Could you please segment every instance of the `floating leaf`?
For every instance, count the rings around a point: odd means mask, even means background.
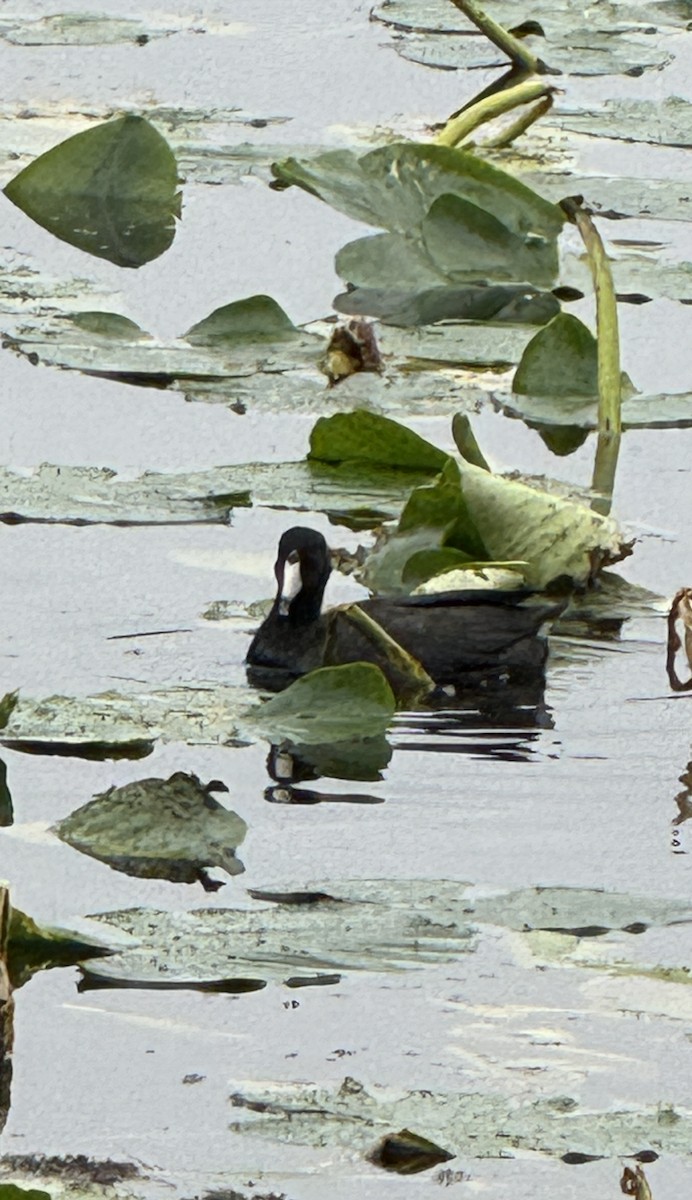
[[[111,927],[135,939],[122,948],[122,936],[118,937],[118,950],[98,970],[102,982],[135,980],[141,985],[184,980],[188,987],[197,982],[238,978],[298,984],[334,984],[344,970],[388,972],[403,969],[419,969],[429,963],[450,963],[474,949],[474,941],[460,907],[456,917],[436,899],[437,882],[406,880],[404,886],[383,882],[382,895],[369,883],[287,889],[284,897],[275,886],[269,894],[278,902],[245,904],[237,909],[217,907],[185,912],[166,912],[143,908],[100,914],[93,919],[102,924],[106,938]],[[455,884],[457,895],[465,885]]]
[[[513,391],[518,394],[544,396],[598,396],[597,342],[590,330],[577,318],[568,314],[560,314],[535,336],[526,348],[513,379]]]
[[[299,332],[276,301],[266,295],[256,295],[223,306],[215,310],[206,318],[189,329],[184,336],[192,345],[221,347],[225,344],[232,346],[237,342],[267,342],[288,340],[300,336]]]
[[[210,793],[229,790],[217,781],[204,787],[196,776],[178,771],[167,780],[152,778],[130,783],[120,788],[111,788],[74,812],[54,828],[57,836],[75,849],[130,875],[145,878],[163,878],[175,882],[201,882],[206,890],[217,890],[221,884],[208,878],[204,868],[211,866],[221,867],[231,876],[245,870],[235,853],[247,830],[246,822],[218,802]]]
[[[300,744],[342,742],[350,739],[370,738],[379,731],[384,732],[396,709],[395,698],[381,670],[372,664],[359,662],[340,666],[320,668],[299,679],[278,695],[274,696],[251,714],[252,726],[275,742],[283,737]]]
[[[575,316],[561,314],[535,336],[527,346],[513,379],[511,398],[495,392],[494,400],[510,415],[518,416],[539,430],[554,453],[569,453],[584,442],[584,431],[598,427],[598,354],[596,338]],[[623,374],[622,424],[624,428],[641,427],[678,427],[692,424],[692,392],[657,396],[625,395],[632,386],[627,376]]]
[[[374,316],[389,324],[407,327],[433,324],[440,321],[461,320],[476,322],[488,321],[521,324],[541,324],[549,320],[560,311],[559,301],[550,293],[538,292],[527,286],[488,286],[480,284],[472,287],[443,286],[421,290],[355,288],[339,295],[332,301],[336,310],[346,314]]]
[[[619,0],[597,5],[587,28],[584,23],[585,11],[581,0],[536,0],[521,12],[512,0],[495,0],[492,13],[493,19],[525,40],[536,55],[555,69],[571,74],[641,73],[648,65],[661,65],[671,58],[661,40],[650,37],[656,31],[654,24],[669,31],[677,27],[685,27],[688,17],[687,1],[653,4],[638,0],[625,4]],[[397,30],[395,47],[402,56],[444,69],[507,65],[505,56],[483,36],[461,10],[440,0],[384,0],[373,8],[372,17]]]
[[[692,147],[692,101],[676,96],[653,100],[611,99],[594,108],[582,106],[575,112],[563,112],[553,119],[562,128],[594,136],[678,147]]]
[[[389,467],[425,471],[436,471],[443,467],[447,457],[443,452],[398,422],[363,409],[319,419],[313,427],[310,436],[309,460],[331,463],[374,463]]]
[[[347,150],[332,151],[304,162],[292,158],[273,165],[273,173],[283,187],[297,185],[317,195],[333,207],[358,220],[408,236],[422,236],[423,225],[431,207],[439,197],[459,197],[487,213],[503,224],[509,232],[529,243],[555,240],[562,227],[564,219],[559,209],[516,181],[513,177],[473,155],[451,148],[429,143],[395,143],[361,156]]]
[[[32,521],[49,523],[134,525],[190,523],[226,523],[233,508],[253,506],[306,511],[323,511],[335,519],[353,519],[361,529],[398,516],[411,489],[437,468],[390,467],[374,462],[331,463],[311,459],[307,462],[238,464],[199,472],[168,474],[148,472],[136,479],[122,479],[108,468],[57,467],[45,463],[29,476],[0,468],[0,521],[11,524]],[[415,434],[410,434],[411,457],[434,459],[440,452],[420,439],[421,446],[416,449]]]
[[[139,267],[165,253],[175,236],[175,218],[181,215],[176,161],[164,138],[144,118],[128,115],[79,133],[45,153],[18,174],[4,189],[8,198],[32,219],[65,242],[124,267]]]

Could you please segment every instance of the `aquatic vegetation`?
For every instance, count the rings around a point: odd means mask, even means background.
[[[126,116],[77,134],[37,158],[6,186],[3,193],[26,214],[62,240],[123,267],[137,268],[163,254],[173,241],[181,204],[176,161],[164,138],[142,117]]]

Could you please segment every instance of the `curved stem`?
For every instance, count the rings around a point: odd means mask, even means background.
[[[487,97],[461,112],[458,116],[451,118],[435,139],[436,144],[455,146],[479,126],[522,105],[531,103],[544,97],[551,95],[554,89],[548,85],[538,80],[532,80],[518,84],[513,87]]]

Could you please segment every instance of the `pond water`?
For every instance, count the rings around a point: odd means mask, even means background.
[[[39,921],[125,945],[124,931],[87,918],[137,907],[161,914],[237,907],[265,914],[270,939],[276,906],[249,893],[320,890],[352,906],[322,919],[319,904],[280,905],[284,962],[253,933],[253,970],[267,986],[247,994],[103,988],[79,990],[77,968],[38,972],[15,996],[12,1100],[0,1142],[0,1175],[60,1194],[70,1178],[52,1157],[86,1156],[70,1169],[79,1194],[285,1196],[292,1200],[429,1195],[434,1185],[497,1200],[616,1198],[628,1154],[658,1153],[644,1168],[654,1200],[688,1194],[692,1112],[691,827],[680,821],[692,753],[692,701],[670,693],[665,672],[666,604],[643,607],[612,640],[551,638],[544,719],[537,728],[493,728],[452,716],[397,715],[388,734],[393,753],[376,780],[302,779],[294,795],[268,774],[268,746],[158,740],[146,760],[95,761],[2,749],[15,819],[0,832],[0,870],[15,906]],[[161,132],[188,148],[183,217],[170,251],[137,271],[126,271],[56,240],[0,195],[0,256],[53,280],[68,280],[157,336],[171,339],[229,300],[266,291],[300,324],[328,316],[340,283],[332,259],[364,227],[297,189],[271,191],[264,170],[207,183],[214,146],[284,147],[372,146],[392,133],[420,137],[493,78],[494,71],[433,71],[397,55],[389,29],[369,19],[370,4],[223,0],[132,8],[94,0],[89,12],[168,31],[144,44],[17,44],[4,37],[7,26],[55,15],[49,0],[0,1],[0,185],[36,154],[112,111],[182,109],[189,115]],[[242,684],[250,624],[202,616],[217,599],[248,605],[271,595],[276,541],[285,527],[306,522],[351,551],[366,537],[315,513],[236,507],[229,524],[146,525],[1,524],[0,694],[18,687],[29,698]],[[124,477],[303,458],[317,411],[193,403],[183,394],[36,365],[5,347],[0,354],[0,463],[25,475],[42,463],[113,468]],[[221,891],[120,872],[59,840],[52,827],[99,793],[178,771],[227,784],[221,802],[247,822],[240,876],[212,869]],[[636,550],[618,569],[623,578],[668,599],[689,579],[692,430],[642,430],[624,436],[613,510]],[[624,366],[646,392],[690,390],[690,291],[621,310]],[[474,431],[492,466],[588,483],[594,442],[557,461],[532,430],[485,407],[474,418]],[[661,100],[676,93],[692,101],[689,44],[678,30],[658,37],[677,57],[663,72],[569,80],[566,97],[582,109],[607,98]],[[685,181],[689,150],[578,136],[581,173]],[[417,1176],[385,1173],[365,1157],[381,1136],[408,1127],[458,1156]],[[652,218],[602,222],[605,236],[663,241],[671,262],[692,257],[690,224]],[[453,450],[449,413],[397,417],[435,444]],[[291,989],[283,982],[307,951],[339,981]],[[558,889],[551,920],[530,916],[543,888]],[[354,580],[332,577],[331,601],[364,595]],[[106,1162],[133,1164],[137,1177],[111,1182]],[[623,897],[618,916],[602,918],[610,894]],[[473,1096],[472,1117],[455,1106]],[[589,320],[586,299],[572,309]]]

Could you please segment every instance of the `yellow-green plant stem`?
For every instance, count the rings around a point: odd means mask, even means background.
[[[622,388],[617,303],[610,264],[602,240],[590,214],[583,208],[580,197],[563,200],[561,206],[571,221],[577,225],[586,249],[594,287],[596,303],[598,359],[598,386],[599,396],[598,427],[599,433],[610,433],[619,435],[621,431],[621,392]]]
[[[511,61],[527,72],[537,72],[539,68],[538,60],[524,44],[521,39],[517,38],[487,15],[473,0],[452,0],[453,4],[495,45],[506,54]]]
[[[525,133],[528,128],[550,110],[553,104],[553,94],[548,94],[509,125],[505,131],[489,141],[484,142],[483,149],[499,149],[509,146],[518,137]]]
[[[591,504],[594,510],[606,515],[610,511],[621,438],[621,409],[622,377],[621,373],[617,303],[610,264],[602,240],[590,214],[582,206],[581,197],[563,199],[561,206],[568,217],[578,228],[586,249],[596,297],[598,376],[598,441],[591,489],[597,494]]]
[[[423,666],[374,620],[356,604],[349,604],[340,609],[340,614],[353,624],[367,639],[381,658],[381,663],[386,665],[391,673],[388,677],[399,703],[415,697],[421,698],[430,693],[435,687],[434,681],[425,670]]]
[[[487,97],[468,108],[461,111],[458,116],[451,118],[435,139],[437,144],[453,147],[457,145],[481,125],[522,105],[530,104],[553,93],[553,88],[538,80],[529,80]]]
[[[609,515],[612,505],[612,500],[621,439],[620,433],[607,432],[599,432],[592,481],[592,490],[595,494],[591,502],[591,508],[603,516]]]

